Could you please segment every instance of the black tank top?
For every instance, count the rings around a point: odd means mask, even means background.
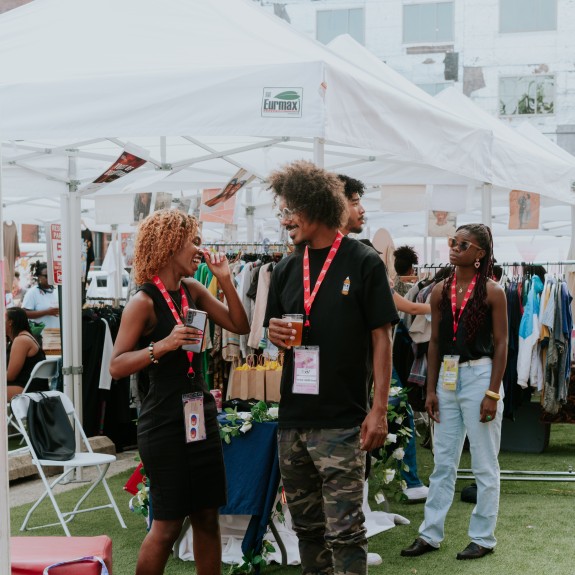
[[[16,385],[21,387],[25,386],[29,379],[33,369],[37,363],[46,359],[45,353],[32,335],[25,334],[25,336],[29,337],[35,341],[38,346],[38,349],[36,354],[30,357],[26,357],[23,365],[15,380],[11,381],[9,385]],[[48,382],[46,379],[40,379],[36,378],[28,389],[28,392],[36,391],[36,387],[47,388]]]
[[[466,306],[460,319],[458,324],[457,337],[455,343],[453,340],[453,317],[451,311],[442,313],[439,328],[439,345],[440,357],[447,355],[460,355],[460,363],[485,357],[493,357],[494,352],[492,319],[490,307],[484,319],[483,323],[477,330],[473,339],[468,341],[466,325],[466,318],[469,312],[469,307]]]

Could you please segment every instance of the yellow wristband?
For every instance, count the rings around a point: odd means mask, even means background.
[[[497,393],[490,390],[487,390],[485,393],[486,396],[496,400],[500,400],[501,398],[500,394]]]

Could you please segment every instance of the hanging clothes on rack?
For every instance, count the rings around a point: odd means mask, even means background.
[[[3,226],[4,256],[5,263],[4,276],[4,293],[10,293],[12,289],[12,284],[14,279],[15,263],[16,259],[20,256],[20,250],[19,246],[17,226],[14,221],[4,221]]]

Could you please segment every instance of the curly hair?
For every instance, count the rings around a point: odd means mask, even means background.
[[[464,230],[470,233],[477,244],[485,251],[485,255],[480,261],[480,265],[477,271],[478,276],[474,291],[474,297],[468,300],[468,311],[464,319],[467,334],[466,341],[469,342],[473,340],[478,330],[482,325],[489,311],[487,303],[487,281],[492,278],[494,261],[493,252],[493,240],[492,233],[489,227],[483,224],[468,224],[457,227],[457,232]],[[455,267],[453,267],[444,282],[442,291],[441,308],[442,313],[451,314],[450,290],[455,277]]]
[[[30,271],[33,277],[38,278],[40,274],[43,270],[47,270],[47,264],[46,262],[42,262],[39,260],[36,261],[31,263],[30,266]]]
[[[136,283],[139,285],[151,280],[183,246],[187,239],[197,236],[198,230],[198,224],[196,218],[177,210],[159,210],[148,216],[140,223],[134,247],[134,256],[133,261]]]
[[[363,182],[345,175],[341,174],[337,174],[338,178],[344,183],[344,194],[348,200],[352,200],[354,195],[357,194],[360,198],[364,195],[365,191],[365,187]]]
[[[398,275],[405,275],[413,266],[418,264],[418,256],[413,246],[404,245],[399,247],[393,252],[394,260],[394,268]]]
[[[284,199],[288,209],[302,213],[311,222],[319,222],[334,230],[342,227],[348,216],[347,207],[347,201],[344,195],[344,184],[336,174],[330,173],[308,161],[300,160],[292,163],[272,173],[268,179],[270,186],[274,191],[274,200],[280,197]]]

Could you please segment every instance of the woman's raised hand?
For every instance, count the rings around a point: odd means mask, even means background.
[[[212,252],[206,249],[203,253],[205,262],[210,270],[216,277],[219,281],[230,276],[230,271],[228,261],[225,253],[221,252]]]

